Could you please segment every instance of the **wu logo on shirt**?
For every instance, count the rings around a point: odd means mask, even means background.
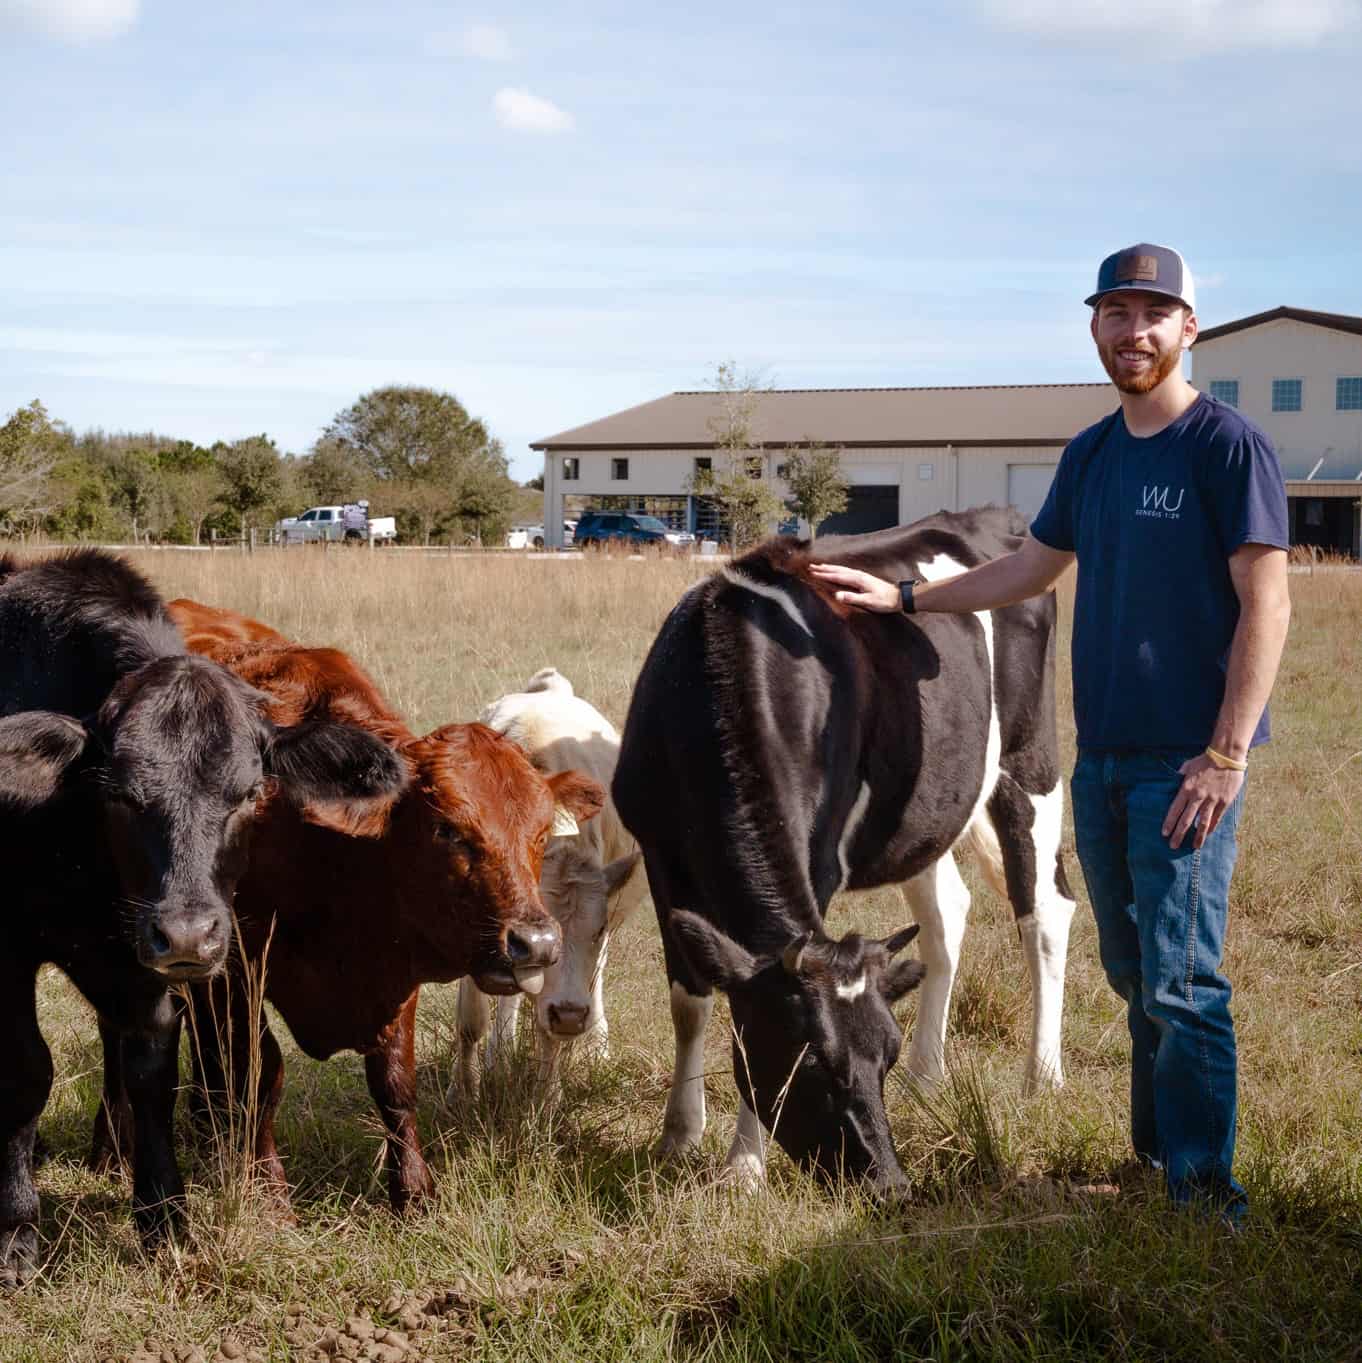
[[[1134,512],[1138,516],[1165,519],[1178,519],[1185,494],[1185,488],[1176,488],[1176,501],[1171,486],[1145,485],[1142,490],[1142,505]]]

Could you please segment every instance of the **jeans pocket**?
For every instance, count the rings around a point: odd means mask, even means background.
[[[1187,761],[1202,754],[1205,749],[1167,749],[1165,750],[1149,750],[1149,755],[1157,766],[1169,775],[1181,779],[1182,775],[1180,768]]]

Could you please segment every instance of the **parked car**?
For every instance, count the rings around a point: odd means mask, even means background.
[[[695,538],[691,532],[671,529],[657,517],[639,513],[621,513],[601,511],[587,511],[577,522],[574,542],[581,547],[599,547],[612,542],[640,545],[664,543],[677,548],[694,546]]]
[[[543,549],[547,543],[543,525],[514,527],[507,535],[506,544],[508,548],[524,548]],[[573,544],[577,521],[568,519],[563,521],[563,542],[564,546]]]
[[[284,518],[274,525],[274,538],[286,544],[320,541],[339,541],[360,542],[371,537],[376,544],[392,543],[396,538],[395,518],[390,516],[374,518],[368,516],[369,502],[362,500],[351,504],[312,507],[295,517]]]

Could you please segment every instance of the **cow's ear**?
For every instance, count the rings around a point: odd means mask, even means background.
[[[894,963],[885,972],[881,979],[880,986],[881,992],[888,1003],[893,1004],[915,988],[925,976],[926,970],[921,962],[911,959]]]
[[[914,923],[882,940],[881,944],[888,955],[892,957],[911,943],[917,937],[921,925]]]
[[[264,754],[265,771],[276,778],[282,791],[295,803],[387,799],[400,795],[408,781],[407,767],[397,752],[382,740],[356,726],[315,721],[275,730]]]
[[[83,753],[89,740],[89,732],[80,722],[71,717],[48,711],[28,711],[0,718],[0,808],[23,813],[38,808],[55,797],[65,772]]]
[[[673,910],[668,920],[672,935],[691,967],[706,985],[726,991],[750,981],[766,965],[701,916],[685,910]]]
[[[607,894],[614,894],[624,885],[640,861],[641,853],[636,851],[619,858],[607,864],[603,870]]]
[[[567,771],[552,774],[546,778],[554,797],[556,810],[564,811],[578,821],[588,820],[600,812],[605,802],[605,790],[599,783],[577,771]]]

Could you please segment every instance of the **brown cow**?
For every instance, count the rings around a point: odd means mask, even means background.
[[[179,598],[169,603],[168,608],[186,643],[194,651],[207,653],[213,644],[259,643],[288,644],[294,641],[272,628],[249,617],[227,609],[202,605],[188,598]]]
[[[538,881],[556,807],[587,820],[603,807],[604,790],[575,771],[543,777],[516,745],[480,724],[450,724],[417,738],[355,663],[339,650],[275,643],[225,643],[213,628],[190,629],[194,646],[270,697],[269,714],[278,724],[323,718],[360,727],[392,744],[409,768],[411,784],[394,802],[356,802],[341,809],[269,800],[252,838],[250,866],[235,897],[242,949],[251,966],[265,965],[265,991],[305,1053],[320,1060],[348,1048],[363,1054],[368,1085],[386,1126],[389,1193],[396,1210],[433,1190],[415,1124],[414,1022],[420,983],[469,976],[493,993],[537,992],[559,951],[560,931],[539,898]],[[289,1193],[272,1129],[284,1079],[280,1049],[261,1016],[255,1155],[285,1207]],[[231,1021],[226,1050],[238,1099],[244,1097],[252,1023],[239,973],[195,992],[200,1035],[210,1014]],[[204,1037],[202,1076],[210,1093],[223,1093],[222,1050]],[[178,624],[203,626],[211,608],[177,601],[172,608]],[[115,1073],[105,1089],[117,1093]]]

